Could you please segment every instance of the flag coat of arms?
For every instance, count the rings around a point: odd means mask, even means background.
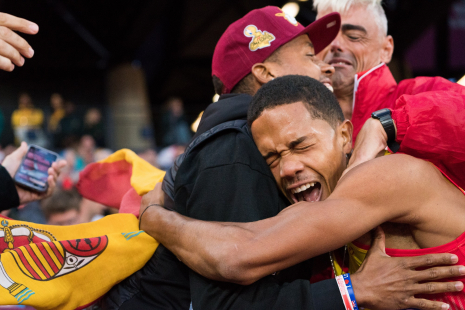
[[[81,173],[78,188],[83,197],[120,209],[120,214],[111,215],[94,222],[68,226],[44,225],[2,218],[0,222],[0,305],[28,305],[38,309],[81,309],[91,304],[107,292],[115,285],[144,266],[158,246],[158,242],[138,228],[139,224],[137,217],[142,195],[154,188],[155,184],[162,181],[165,173],[147,163],[130,150],[121,150],[101,161],[90,165]]]

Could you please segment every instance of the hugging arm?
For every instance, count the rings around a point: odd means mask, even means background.
[[[343,178],[329,198],[321,202],[303,202],[292,205],[274,217],[252,223],[221,223],[201,222],[169,213],[161,215],[154,214],[164,210],[149,210],[147,215],[155,217],[156,223],[149,232],[158,240],[167,246],[190,267],[196,271],[219,280],[232,279],[241,283],[250,283],[266,275],[283,269],[310,258],[337,248],[355,239],[381,224],[393,218],[400,218],[409,215],[409,207],[428,199],[428,194],[418,194],[424,192],[422,186],[414,186],[398,173],[416,173],[417,167],[404,155],[395,155],[405,158],[408,162],[399,163],[395,158],[380,158],[362,165],[354,169]],[[410,197],[418,197],[405,202],[402,194],[408,187]],[[390,165],[389,169],[379,170],[383,165]],[[395,190],[402,187],[403,191]]]
[[[220,223],[197,221],[160,208],[149,208],[145,216],[151,219],[152,227],[148,232],[165,245],[186,264],[195,271],[211,279],[249,284],[264,276],[283,269],[301,261],[336,248],[354,239],[380,224],[392,218],[401,218],[409,215],[408,209],[422,203],[421,199],[429,199],[429,195],[423,192],[425,184],[419,185],[420,179],[405,181],[399,173],[413,174],[421,168],[404,155],[395,155],[378,159],[354,169],[342,179],[336,191],[325,202],[309,203],[300,203],[288,208],[275,217],[252,223]],[[359,304],[373,307],[375,298],[389,297],[389,304],[385,302],[385,307],[398,308],[400,304],[403,308],[414,307],[424,309],[441,309],[442,303],[418,300],[414,298],[414,294],[429,292],[426,287],[417,283],[453,275],[460,275],[459,266],[435,268],[436,277],[432,277],[429,271],[414,271],[415,267],[455,263],[450,254],[440,254],[417,258],[388,258],[379,253],[367,258],[365,268],[352,279]],[[458,290],[452,285],[448,283],[433,283],[434,292]],[[409,192],[410,207],[406,205],[402,194],[395,190],[400,187]],[[375,275],[381,264],[387,271],[387,276],[381,278]],[[389,166],[384,170],[380,170],[376,161]],[[382,180],[394,177],[396,173],[396,182],[387,182]],[[401,156],[405,160],[400,164],[394,159]],[[394,207],[401,204],[405,205],[405,210]],[[364,188],[363,184],[372,184],[371,188]],[[378,303],[375,308],[381,309]]]

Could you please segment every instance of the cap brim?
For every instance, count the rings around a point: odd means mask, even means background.
[[[317,54],[329,45],[336,37],[340,29],[341,21],[340,14],[336,12],[332,12],[316,20],[305,28],[299,35],[308,34],[309,37],[314,47],[315,54]]]

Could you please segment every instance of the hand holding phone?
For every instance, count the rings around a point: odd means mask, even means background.
[[[14,180],[17,185],[30,191],[36,192],[40,194],[48,192],[48,178],[49,174],[48,171],[59,156],[55,153],[39,146],[34,145],[30,145],[14,177]]]
[[[29,190],[24,187],[16,186],[18,196],[20,200],[20,204],[24,204],[33,201],[41,199],[51,195],[55,188],[58,177],[60,172],[62,168],[66,166],[67,162],[64,160],[59,160],[59,161],[52,163],[52,167],[48,171],[48,177],[47,181],[48,185],[48,189],[45,193],[40,193],[36,191]],[[22,142],[20,147],[12,153],[5,157],[4,161],[2,162],[2,166],[6,169],[13,179],[19,169],[28,150],[27,142]]]

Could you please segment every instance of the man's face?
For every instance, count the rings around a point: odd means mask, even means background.
[[[74,209],[71,209],[60,213],[56,213],[51,215],[47,222],[47,224],[52,225],[58,225],[62,226],[67,225],[71,225],[78,224],[79,220],[79,214],[78,210]]]
[[[363,6],[353,6],[345,13],[341,15],[341,29],[338,35],[330,45],[317,55],[335,68],[335,73],[332,78],[333,86],[336,91],[345,87],[353,89],[354,77],[356,73],[368,70],[383,62],[389,63],[392,53],[392,49],[385,50],[386,44],[392,43],[392,38],[382,35],[373,15],[372,11]],[[317,18],[321,17],[331,12],[329,11],[318,12]]]
[[[307,35],[301,35],[282,46],[279,51],[278,57],[278,61],[268,63],[269,69],[274,77],[279,77],[287,75],[299,75],[311,77],[319,81],[332,90],[331,76],[334,72],[334,68],[315,57],[313,45]]]
[[[313,118],[304,103],[297,102],[265,110],[252,124],[251,128],[254,140],[260,152],[265,159],[271,170],[279,187],[289,200],[294,203],[301,201],[307,201],[312,202],[326,199],[331,194],[347,164],[346,153],[351,151],[351,123],[347,120],[334,129],[327,121]]]

